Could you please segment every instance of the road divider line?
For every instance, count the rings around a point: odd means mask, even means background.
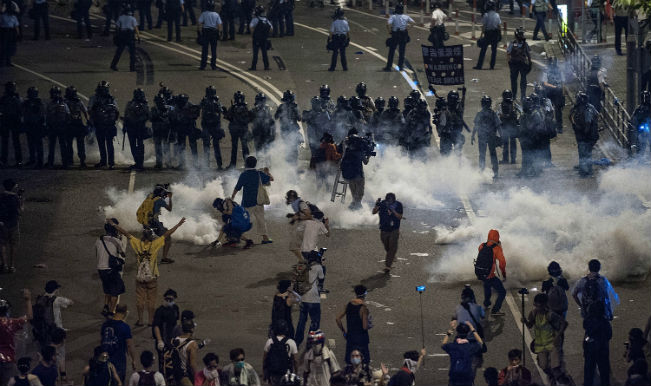
[[[26,72],[30,73],[38,77],[48,81],[57,85],[63,88],[67,88],[68,86],[49,77],[36,71],[30,69],[22,65],[16,63],[12,63],[14,67]],[[78,95],[83,99],[87,101],[89,100],[89,98],[83,94],[78,92]]]
[[[128,193],[130,194],[134,192],[135,184],[136,174],[135,170],[132,170],[130,173],[128,188]]]

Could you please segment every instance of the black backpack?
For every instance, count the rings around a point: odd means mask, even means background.
[[[186,339],[183,343],[176,345],[171,345],[171,347],[167,348],[163,354],[164,364],[164,376],[166,383],[172,385],[179,384],[182,378],[186,376],[187,371],[182,368],[181,351],[183,347],[192,342],[192,339]]]
[[[304,201],[310,210],[311,214],[313,218],[319,220],[323,219],[325,215],[324,212],[319,209],[316,205],[311,203],[308,201]]]
[[[41,295],[38,296],[34,305],[32,306],[33,318],[31,322],[34,336],[39,343],[48,343],[52,332],[56,327],[54,317],[53,304],[56,298],[55,296],[49,296]]]
[[[590,309],[594,304],[599,303],[605,304],[605,294],[601,287],[599,280],[600,276],[595,277],[597,278],[587,278],[583,289],[581,293],[581,307],[585,312],[586,316],[590,314]]]
[[[290,358],[288,354],[288,347],[287,342],[289,338],[285,336],[282,340],[278,340],[275,334],[271,337],[272,343],[267,354],[265,367],[269,375],[282,376],[289,370],[291,370]]]
[[[479,280],[483,280],[487,279],[491,272],[493,265],[494,260],[493,249],[497,244],[494,244],[488,247],[487,243],[484,243],[475,261],[474,260],[475,274]]]
[[[258,18],[258,23],[255,28],[253,34],[253,40],[258,41],[262,41],[266,40],[269,36],[271,25],[270,27],[269,23],[267,19]]]
[[[142,370],[138,372],[139,376],[139,379],[138,386],[156,386],[155,377],[154,379],[155,373],[154,371],[150,372],[147,372],[143,370]]]

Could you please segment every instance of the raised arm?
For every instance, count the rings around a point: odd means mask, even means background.
[[[184,222],[185,224],[186,219],[184,216],[175,226],[167,231],[163,236],[164,237],[168,237],[172,235]]]
[[[113,223],[112,219],[107,218],[106,221],[109,225],[113,226],[118,232],[122,234],[126,237],[129,238],[134,237],[124,229],[114,222]]]

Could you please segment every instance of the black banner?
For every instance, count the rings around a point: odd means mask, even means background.
[[[463,61],[463,45],[457,45],[447,46],[440,48],[435,48],[431,46],[422,45],[422,50],[425,70],[429,84],[438,85],[459,85],[465,83],[464,76]]]

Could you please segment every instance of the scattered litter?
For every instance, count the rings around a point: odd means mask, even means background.
[[[423,257],[429,256],[429,253],[410,253],[410,255],[416,256]]]
[[[379,262],[379,263],[387,261],[384,259],[382,260],[377,261]]]
[[[308,79],[304,81],[307,83],[309,83],[313,81],[309,79]]]
[[[464,56],[464,59],[463,57],[464,61],[471,61],[474,59],[470,58],[465,58]]]
[[[630,299],[629,302],[634,302],[634,299]]]
[[[241,61],[238,63],[242,64],[246,64],[248,62],[244,61]]]
[[[480,80],[478,78],[472,78],[471,81],[476,83]]]
[[[395,86],[394,84],[393,88],[397,88],[396,84]]]
[[[420,231],[417,233],[422,234],[427,234],[431,231]]]
[[[391,308],[388,308],[388,307],[383,310],[385,311],[391,311]]]
[[[397,260],[401,260],[406,261],[409,259],[398,257]]]
[[[393,325],[396,323],[392,322],[386,322],[387,325]]]
[[[390,276],[394,278],[400,278],[400,276],[398,275],[391,274]]]
[[[358,51],[354,53],[358,55],[360,55],[364,53],[362,51]]]
[[[46,264],[42,263],[37,264],[33,265],[33,268],[39,268],[46,269],[48,268]]]

